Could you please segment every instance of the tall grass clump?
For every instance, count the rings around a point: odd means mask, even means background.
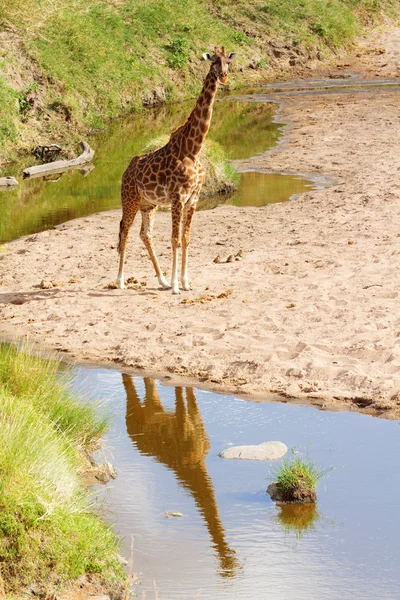
[[[108,427],[109,419],[105,411],[74,395],[69,389],[72,373],[72,369],[65,365],[61,366],[59,361],[41,358],[25,349],[18,350],[14,345],[0,344],[0,386],[14,397],[25,399],[35,409],[46,415],[57,432],[61,433],[73,444],[80,448],[91,449]]]
[[[316,486],[319,480],[332,470],[331,468],[324,470],[317,469],[315,465],[308,457],[304,458],[294,454],[291,459],[284,459],[276,471],[272,475],[274,482],[268,488],[268,492],[274,500],[285,502],[315,502],[316,498]]]
[[[118,546],[114,533],[93,512],[87,490],[82,485],[79,474],[87,465],[86,451],[93,449],[108,423],[104,416],[98,416],[96,408],[86,405],[73,397],[67,388],[69,369],[59,374],[57,361],[40,359],[12,346],[0,345],[0,564],[6,595],[19,594],[26,586],[35,585],[35,593],[48,594],[83,575],[96,573],[99,581],[112,586],[119,586],[125,577],[116,558]]]

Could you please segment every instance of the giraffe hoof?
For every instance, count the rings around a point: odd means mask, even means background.
[[[117,287],[120,289],[125,289],[125,283],[123,278],[117,278]]]
[[[181,294],[180,293],[180,291],[178,287],[174,288],[176,287],[172,288],[172,294],[177,295]]]
[[[192,289],[190,285],[191,284],[185,283],[187,284],[182,284],[182,290],[187,291],[191,291]]]
[[[168,282],[164,276],[160,276],[159,279],[159,283],[162,288],[166,290],[171,288],[171,286]]]

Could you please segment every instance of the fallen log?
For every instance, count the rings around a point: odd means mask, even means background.
[[[0,191],[3,191],[9,189],[10,187],[14,187],[18,185],[18,181],[13,177],[10,176],[6,177],[0,177]]]
[[[82,154],[76,158],[71,160],[61,160],[37,166],[35,166],[24,169],[23,174],[24,178],[28,178],[41,177],[41,176],[53,173],[59,173],[78,167],[92,161],[94,154],[94,150],[85,142],[81,140],[81,145],[83,150]]]

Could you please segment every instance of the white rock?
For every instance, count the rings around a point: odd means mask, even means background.
[[[247,445],[230,447],[220,453],[221,458],[234,459],[261,460],[274,460],[280,458],[286,454],[289,448],[284,443],[277,441],[268,441],[270,442],[265,442],[258,445]]]

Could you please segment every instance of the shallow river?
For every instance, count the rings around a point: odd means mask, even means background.
[[[117,467],[118,477],[106,486],[98,486],[99,502],[105,517],[123,537],[124,553],[129,556],[133,536],[134,544],[134,571],[139,581],[134,587],[140,598],[165,600],[218,599],[336,600],[393,599],[400,598],[400,521],[398,517],[400,486],[400,472],[396,465],[400,451],[399,423],[353,413],[334,413],[280,403],[261,403],[189,388],[164,387],[151,379],[133,378],[113,370],[76,368],[75,385],[89,390],[94,397],[107,399],[112,409],[114,424],[105,441],[108,448],[105,457]],[[335,467],[318,485],[318,506],[282,510],[273,503],[265,491],[277,462],[226,460],[220,458],[217,453],[233,444],[259,443],[278,439],[302,455],[307,453],[320,469]],[[168,518],[166,512],[179,512],[184,516]]]

